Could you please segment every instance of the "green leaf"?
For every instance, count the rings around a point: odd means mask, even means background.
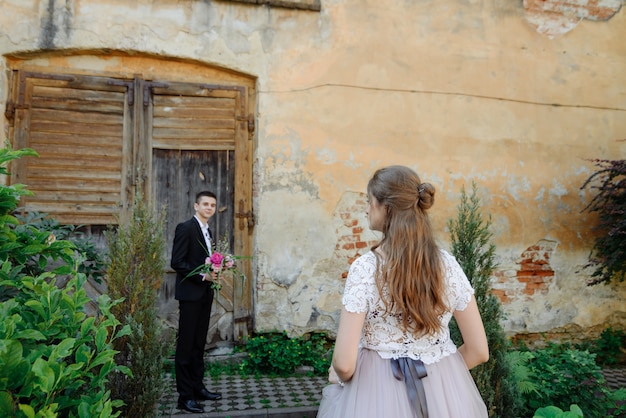
[[[34,340],[39,341],[44,340],[46,339],[45,335],[40,332],[40,331],[32,329],[27,329],[16,332],[14,336],[15,339],[26,340]]]
[[[14,410],[13,399],[11,394],[3,390],[0,394],[0,416],[5,417],[10,417],[14,415]]]
[[[19,403],[18,408],[27,418],[35,418],[35,412],[33,408],[29,405],[25,404],[20,404]]]
[[[73,267],[69,265],[65,264],[67,265],[62,265],[54,269],[52,272],[57,275],[68,275],[72,273],[73,271]]]
[[[97,366],[102,365],[109,363],[113,363],[114,364],[113,360],[116,353],[116,351],[112,350],[107,350],[105,351],[99,352],[92,362],[90,364],[88,369],[91,369]]]
[[[79,405],[77,410],[79,418],[91,418],[92,416],[90,409],[90,404],[84,401],[82,401]]]
[[[76,340],[75,338],[66,338],[53,349],[49,359],[51,361],[56,361],[64,358],[69,356],[73,351]]]
[[[583,412],[581,408],[576,404],[572,404],[570,407],[570,411],[580,417],[583,417]]]
[[[24,305],[29,307],[39,314],[39,316],[43,319],[48,319],[50,318],[46,318],[46,314],[45,309],[43,305],[40,301],[36,300],[27,300],[24,304]]]
[[[81,338],[84,338],[90,333],[95,321],[95,317],[91,316],[92,317],[88,317],[82,322],[81,327]]]
[[[76,349],[75,360],[78,363],[83,363],[85,364],[89,363],[94,354],[92,349],[88,346],[85,344],[83,344]]]
[[[30,244],[22,248],[22,252],[27,255],[33,255],[41,253],[45,249],[45,245],[36,243],[38,244]]]
[[[553,406],[546,406],[548,407],[538,408],[533,417],[534,418],[553,418],[560,417],[563,413],[563,412],[560,408]]]
[[[50,394],[54,388],[55,382],[55,377],[54,372],[45,360],[39,358],[35,360],[31,371],[36,378],[33,385],[37,388],[38,387],[46,394]]]
[[[4,371],[6,369],[11,367],[12,365],[17,364],[22,361],[23,355],[23,349],[22,345],[19,341],[13,340],[0,340],[0,370]]]
[[[108,335],[108,331],[105,327],[101,327],[97,330],[95,339],[96,347],[98,351],[102,351],[104,348],[106,344],[106,339]]]

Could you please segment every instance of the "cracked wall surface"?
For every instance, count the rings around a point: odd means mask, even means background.
[[[217,68],[254,77],[257,91],[254,167],[254,324],[257,330],[280,329],[296,334],[317,330],[336,331],[344,280],[351,260],[367,250],[378,237],[367,229],[363,193],[373,170],[388,164],[407,164],[438,189],[431,214],[441,245],[449,247],[446,221],[455,216],[461,188],[476,181],[485,213],[491,215],[498,265],[493,286],[507,313],[504,329],[515,335],[537,335],[543,332],[597,331],[607,325],[624,324],[625,285],[587,287],[584,266],[592,244],[594,216],[582,211],[592,196],[580,187],[594,168],[587,158],[621,159],[626,151],[626,97],[626,16],[619,1],[540,1],[322,0],[320,12],[223,1],[110,0],[0,0],[0,108],[7,104],[10,71],[19,69],[133,76],[133,71],[176,80],[197,79]],[[0,117],[0,127],[7,138],[11,132],[8,121]]]

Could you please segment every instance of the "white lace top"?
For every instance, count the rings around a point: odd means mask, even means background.
[[[376,257],[371,251],[356,259],[351,265],[346,283],[342,302],[347,311],[355,313],[366,313],[365,321],[361,337],[360,346],[376,351],[385,359],[391,358],[408,357],[421,360],[427,364],[432,364],[449,355],[456,352],[457,348],[451,339],[448,325],[454,310],[465,310],[474,292],[469,281],[455,258],[446,251],[441,250],[444,267],[447,292],[447,305],[449,309],[441,318],[442,328],[438,334],[416,338],[402,331],[400,326],[401,322],[399,315],[385,314],[385,306],[379,295],[374,276],[376,265]]]

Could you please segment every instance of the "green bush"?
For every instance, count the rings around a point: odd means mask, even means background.
[[[0,303],[0,316],[3,320],[0,324],[0,417],[48,417],[65,416],[86,418],[95,417],[114,417],[120,414],[113,409],[121,406],[121,401],[112,401],[105,385],[110,372],[127,373],[127,369],[116,365],[111,344],[128,332],[110,312],[110,308],[114,305],[107,296],[101,296],[98,301],[100,312],[99,317],[87,316],[83,311],[84,305],[91,301],[82,288],[86,276],[78,273],[61,289],[55,284],[54,273],[45,273],[39,277],[19,276],[19,267],[12,267],[9,262],[4,262],[0,275],[0,285],[15,288],[17,292],[16,296]]]
[[[596,354],[596,358],[598,363],[605,366],[614,366],[622,362],[624,357],[622,349],[626,348],[626,333],[622,330],[614,330],[611,326],[602,332],[600,338],[595,341],[591,348],[591,351]]]
[[[626,417],[626,388],[622,388],[608,393],[609,402],[608,415],[609,417],[622,418]]]
[[[293,375],[298,368],[302,366],[312,367],[312,373],[316,375],[325,375],[328,371],[330,364],[328,353],[329,342],[325,334],[312,334],[290,339],[285,332],[274,332],[272,333],[263,333],[250,338],[246,341],[245,346],[240,350],[245,350],[247,357],[243,359],[240,365],[241,373],[257,375],[262,374],[284,376]]]
[[[557,345],[552,343],[548,347],[531,352],[533,357],[528,366],[531,371],[535,385],[540,389],[524,395],[525,406],[523,416],[528,416],[538,408],[548,405],[565,408],[572,404],[580,405],[584,408],[586,417],[597,418],[609,418],[608,409],[611,404],[601,369],[595,362],[595,355],[587,351],[573,349],[567,344]]]
[[[480,201],[476,194],[476,184],[473,183],[471,196],[467,195],[463,187],[461,191],[461,198],[456,219],[447,221],[451,239],[452,253],[458,261],[474,289],[477,303],[484,325],[490,352],[490,359],[486,363],[474,368],[471,372],[491,417],[509,418],[517,416],[517,411],[521,406],[519,388],[511,369],[510,361],[507,355],[510,346],[500,322],[503,317],[500,301],[491,293],[491,277],[495,267],[495,247],[491,241],[490,219],[484,220],[480,210]],[[454,319],[450,325],[452,338],[459,346],[462,342],[462,337]]]
[[[89,317],[83,310],[91,300],[82,289],[87,277],[77,269],[85,261],[77,252],[74,244],[65,240],[58,240],[47,231],[21,224],[12,213],[16,208],[20,197],[30,193],[22,185],[0,186],[0,319],[0,417],[117,417],[120,401],[112,400],[105,386],[110,373],[129,373],[128,369],[115,364],[112,343],[128,333],[128,327],[123,327],[111,312],[116,303],[107,296],[99,297],[97,314]],[[25,155],[37,155],[31,150],[14,151],[6,147],[0,151],[0,174],[8,174],[6,163]],[[58,275],[66,280],[63,287],[57,285]]]
[[[16,229],[21,230],[27,235],[33,231],[45,234],[47,239],[61,240],[65,240],[70,242],[74,245],[76,254],[82,254],[83,261],[78,266],[78,272],[86,275],[88,279],[93,279],[96,283],[101,283],[105,267],[104,263],[105,261],[104,251],[99,250],[94,244],[93,241],[86,238],[81,226],[69,225],[62,225],[55,219],[49,217],[47,213],[29,212],[24,215],[15,214],[20,224]]]

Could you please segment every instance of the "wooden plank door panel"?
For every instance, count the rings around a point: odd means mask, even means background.
[[[164,229],[166,238],[167,266],[171,283],[166,284],[170,298],[173,297],[173,281],[175,276],[170,267],[172,245],[176,224],[192,217],[196,193],[203,190],[210,190],[217,194],[217,213],[209,221],[209,225],[216,239],[226,237],[231,245],[231,252],[234,239],[233,231],[234,213],[233,187],[234,183],[233,156],[234,151],[190,151],[153,149],[152,172],[154,188],[153,193],[157,207],[165,208],[166,225]],[[225,336],[231,341],[233,333],[233,324],[234,286],[232,278],[224,274],[223,287],[215,299],[207,344],[211,344]]]
[[[128,203],[128,183],[127,178],[129,146],[133,113],[128,107],[130,91],[127,84],[105,77],[96,77],[61,75],[55,77],[50,75],[31,73],[22,73],[20,79],[18,109],[16,113],[16,148],[31,147],[39,153],[39,157],[30,157],[18,161],[12,182],[25,183],[34,195],[23,199],[24,210],[47,213],[63,223],[76,225],[83,224],[98,225],[117,224],[121,208]]]

